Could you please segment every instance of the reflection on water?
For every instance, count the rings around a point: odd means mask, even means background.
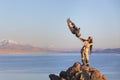
[[[41,80],[49,80],[48,75],[51,73],[58,73],[62,70],[66,70],[68,67],[72,66],[74,62],[81,62],[81,58],[80,54],[72,54],[67,53],[65,54],[61,54],[55,53],[57,54],[16,54],[1,54],[0,57],[0,79],[3,80]],[[91,66],[97,68],[104,74],[110,79],[108,80],[119,80],[120,76],[120,62],[119,64],[120,58],[120,54],[92,54],[90,57],[90,62]]]

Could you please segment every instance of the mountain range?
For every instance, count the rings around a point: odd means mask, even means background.
[[[26,44],[12,40],[8,40],[5,39],[1,40],[0,41],[0,53],[30,53],[37,52],[35,53],[39,52],[37,53],[42,52],[47,52],[50,50],[46,50],[44,49],[39,47],[35,47],[31,45],[27,44]]]
[[[37,47],[27,44],[26,44],[12,40],[8,40],[5,39],[1,40],[0,41],[0,52],[1,54],[8,53],[51,53],[49,52],[54,53],[52,52],[56,53],[54,52],[65,53],[80,53],[80,48],[74,48],[70,49],[66,48],[51,48],[53,49],[47,48],[43,48]],[[109,48],[107,49],[94,49],[93,52],[96,53],[120,53],[120,48],[110,48],[112,49]]]

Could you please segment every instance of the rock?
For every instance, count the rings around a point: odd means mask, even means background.
[[[59,75],[60,77],[65,79],[66,77],[67,79],[67,72],[65,71],[61,71]]]
[[[50,80],[108,80],[101,72],[100,74],[100,70],[99,72],[96,68],[92,68],[88,66],[83,66],[78,62],[77,62],[72,65],[74,66],[72,66],[65,71],[61,71],[59,75],[59,76],[54,74],[50,74],[49,76]]]
[[[49,76],[50,80],[61,80],[60,77],[54,74],[50,74]]]

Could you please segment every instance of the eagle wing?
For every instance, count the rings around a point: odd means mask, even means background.
[[[70,19],[69,17],[67,20],[67,22],[68,26],[71,32],[77,36],[78,38],[80,33],[80,28],[77,27]]]

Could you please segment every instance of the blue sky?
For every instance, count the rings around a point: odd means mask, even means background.
[[[58,0],[8,0],[0,0],[0,39],[10,39],[29,44],[36,46],[47,48],[81,48],[83,44],[80,40],[75,37],[69,30],[67,26],[66,20],[70,17],[77,26],[81,28],[81,33],[83,37],[83,38],[87,39],[88,36],[93,36],[94,40],[94,48],[120,48],[120,20],[120,1],[118,0]]]

